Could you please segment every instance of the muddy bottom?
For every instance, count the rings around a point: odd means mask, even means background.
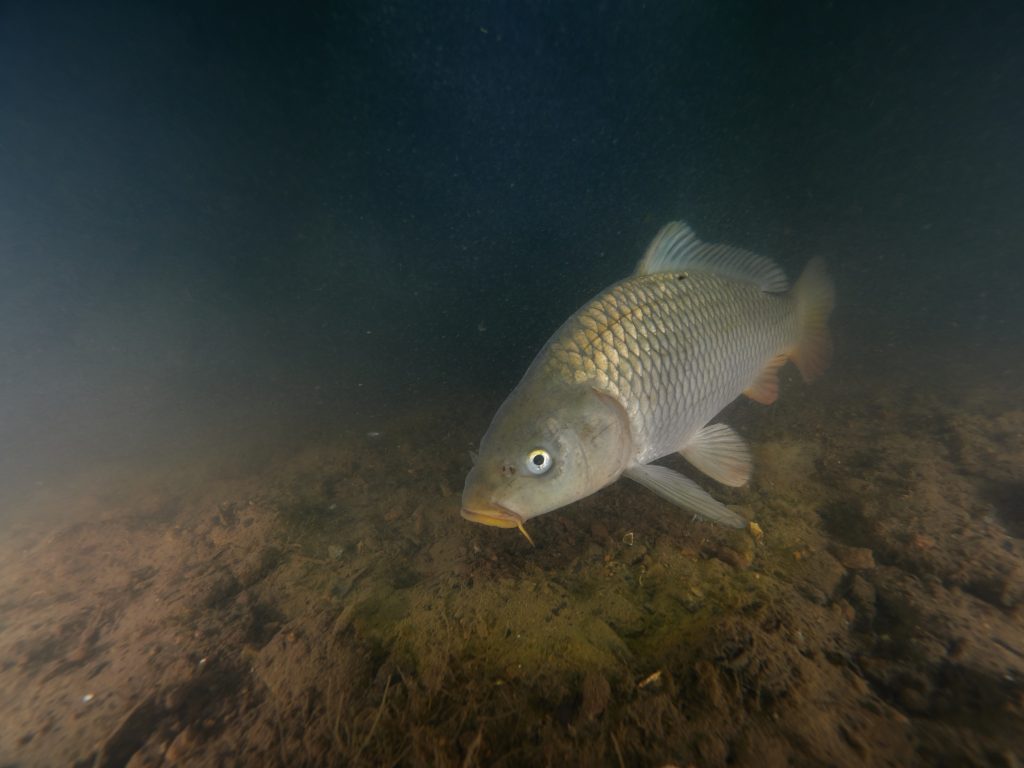
[[[470,400],[406,417],[311,446],[251,477],[78,499],[91,510],[85,522],[21,524],[3,530],[0,556],[0,766],[320,765],[498,766],[531,765],[892,765],[1020,765],[1024,744],[1024,421],[1020,373],[930,369],[927,386],[916,364],[881,366],[838,368],[814,388],[788,378],[775,407],[738,402],[725,416],[755,447],[756,479],[744,490],[703,485],[759,525],[760,531],[725,531],[684,514],[627,481],[529,524],[536,548],[517,533],[463,522],[457,503],[472,448],[491,416],[495,400]]]

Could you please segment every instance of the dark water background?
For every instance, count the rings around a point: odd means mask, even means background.
[[[1024,230],[1024,8],[1018,4],[909,4],[682,2],[567,4],[563,2],[241,4],[0,2],[0,486],[8,500],[33,485],[104,462],[189,452],[197,446],[270,443],[309,428],[327,432],[413,408],[451,408],[468,392],[505,393],[549,334],[583,300],[628,272],[659,225],[683,217],[703,235],[756,249],[779,260],[793,276],[813,253],[826,256],[840,286],[836,328],[841,352],[867,356],[901,346],[932,345],[936,355],[969,356],[980,346],[1002,345],[1007,356],[1021,355]]]

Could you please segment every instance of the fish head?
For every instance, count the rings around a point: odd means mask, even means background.
[[[522,529],[523,522],[586,497],[617,479],[628,463],[632,451],[628,419],[622,406],[611,396],[588,387],[554,387],[541,390],[520,385],[509,397],[497,412],[481,443],[477,458],[466,480],[461,515],[468,520],[492,526]]]

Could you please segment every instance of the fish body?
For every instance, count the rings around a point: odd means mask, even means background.
[[[676,471],[650,463],[678,451],[701,471],[728,486],[743,486],[753,469],[746,443],[726,425],[708,423],[741,392],[764,404],[778,397],[778,369],[789,359],[794,360],[807,380],[819,375],[827,363],[829,344],[826,322],[834,302],[833,287],[820,262],[812,261],[793,290],[774,262],[741,249],[702,243],[684,223],[674,222],[661,230],[632,276],[609,287],[574,313],[547,342],[493,419],[465,485],[462,513],[468,520],[503,527],[521,527],[525,521],[592,494],[624,474],[678,505],[727,526],[742,527],[747,522]]]

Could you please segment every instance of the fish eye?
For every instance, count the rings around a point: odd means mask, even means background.
[[[536,475],[544,474],[551,468],[553,461],[549,453],[542,449],[535,449],[529,453],[527,464],[529,471]]]

